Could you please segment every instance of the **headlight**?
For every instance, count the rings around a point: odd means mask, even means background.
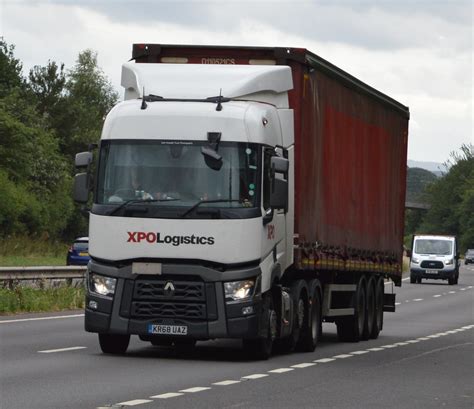
[[[232,282],[225,282],[224,284],[225,296],[226,300],[232,300],[236,301],[245,300],[252,297],[255,293],[256,287],[256,279],[250,279],[248,280]]]
[[[89,273],[89,281],[88,279],[89,287],[89,291],[103,296],[108,296],[110,297],[114,295],[116,283],[116,279],[114,278],[103,276],[93,273]]]
[[[454,263],[454,259],[450,259],[445,261],[445,265],[452,265]]]
[[[419,264],[420,262],[420,260],[418,258],[412,257],[411,262],[414,264]]]

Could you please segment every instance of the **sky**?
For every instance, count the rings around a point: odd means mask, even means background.
[[[25,76],[34,65],[44,66],[51,60],[72,68],[80,52],[88,48],[97,51],[99,64],[116,90],[123,96],[120,84],[121,64],[130,59],[133,43],[234,45],[294,47],[306,48],[409,107],[410,113],[408,159],[443,163],[464,144],[473,143],[473,0],[467,0],[245,0],[49,0],[0,0],[0,34],[7,43],[15,45],[15,56],[22,61]]]

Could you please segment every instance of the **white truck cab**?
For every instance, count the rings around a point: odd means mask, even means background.
[[[459,275],[459,257],[456,237],[452,236],[428,235],[415,235],[413,238],[410,262],[410,283],[421,283],[422,278],[448,280],[449,284],[457,284]]]

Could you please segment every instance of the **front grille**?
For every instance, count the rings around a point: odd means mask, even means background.
[[[429,269],[442,269],[444,266],[443,262],[434,260],[426,260],[421,262],[420,267],[422,268]]]
[[[130,288],[131,302],[129,311],[124,313],[132,318],[152,320],[164,318],[194,320],[212,320],[217,319],[216,296],[214,283],[205,283],[199,280],[193,280],[193,277],[189,276],[184,280],[179,277],[165,276],[160,276],[159,278],[142,276],[137,278],[134,282],[130,281],[130,285],[134,286]]]
[[[140,300],[162,300],[166,299],[176,301],[198,301],[205,302],[205,289],[204,282],[167,280],[136,280],[133,299]],[[174,288],[174,291],[164,290],[168,283],[171,283]]]
[[[177,318],[195,320],[201,319],[202,320],[206,318],[206,304],[188,303],[176,303],[152,302],[134,301],[136,302],[132,302],[131,315],[135,318],[149,319],[156,318]]]

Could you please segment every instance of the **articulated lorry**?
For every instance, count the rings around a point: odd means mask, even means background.
[[[76,166],[85,169],[75,178],[75,199],[86,204],[93,192],[90,218],[85,329],[97,333],[103,353],[125,353],[132,334],[154,345],[173,345],[178,348],[191,348],[198,339],[242,338],[244,348],[260,360],[270,357],[272,349],[313,351],[321,335],[323,321],[336,323],[339,340],[355,342],[377,337],[382,329],[384,311],[395,311],[395,295],[384,293],[384,284],[388,279],[401,286],[407,142],[409,109],[304,48],[283,48],[138,44],[133,46],[133,59],[121,67],[125,99],[112,109],[105,120],[96,162],[92,150],[76,155]]]

